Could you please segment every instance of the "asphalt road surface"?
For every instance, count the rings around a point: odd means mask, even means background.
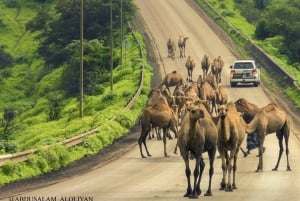
[[[182,196],[186,191],[186,182],[184,162],[180,156],[173,154],[176,140],[169,140],[167,150],[170,156],[166,158],[163,153],[163,142],[151,139],[148,144],[152,157],[143,159],[140,156],[139,149],[136,145],[121,157],[103,165],[96,165],[89,171],[37,189],[28,190],[13,196],[10,200],[16,200],[21,198],[58,200],[130,201],[188,200]],[[224,59],[225,65],[223,71],[221,84],[229,94],[229,100],[234,101],[242,97],[262,107],[273,100],[265,92],[262,85],[258,87],[246,86],[233,88],[229,87],[229,65],[237,58],[224,42],[192,8],[183,0],[135,0],[140,13],[143,18],[158,62],[161,75],[176,70],[185,77],[187,73],[184,66],[186,58],[179,58],[179,52],[177,48],[175,61],[168,58],[166,43],[169,36],[177,42],[179,35],[190,37],[186,44],[186,55],[190,55],[196,60],[196,66],[193,77],[194,81],[202,73],[200,62],[204,54],[208,54],[212,59],[220,55]],[[298,164],[300,156],[300,144],[296,136],[298,131],[293,125],[290,140],[290,164],[293,171],[286,171],[286,155],[283,155],[278,171],[272,171],[277,160],[279,147],[275,134],[271,134],[266,137],[265,143],[266,151],[264,155],[264,171],[259,173],[255,172],[258,163],[257,150],[253,150],[249,156],[245,158],[240,152],[237,164],[237,189],[232,192],[226,192],[219,190],[222,174],[220,158],[215,159],[215,170],[212,183],[212,197],[205,197],[201,194],[198,199],[231,201],[248,201],[252,200],[279,201],[285,200],[296,201],[300,199],[300,168]],[[208,185],[208,171],[209,167],[207,154],[204,154],[206,165],[201,183],[201,192],[206,192]],[[190,168],[194,168],[193,160]]]

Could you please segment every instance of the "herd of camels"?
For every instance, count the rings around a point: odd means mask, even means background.
[[[192,81],[192,73],[195,66],[195,62],[189,55],[186,61],[187,79],[184,79],[182,75],[176,71],[167,74],[161,82],[151,90],[147,105],[140,116],[141,132],[138,142],[141,157],[144,158],[151,156],[146,143],[146,139],[150,139],[156,135],[157,139],[161,139],[160,132],[162,130],[162,138],[164,146],[164,156],[168,157],[166,146],[168,138],[172,138],[170,130],[173,132],[177,141],[174,153],[177,154],[177,148],[179,148],[181,157],[183,158],[185,165],[185,172],[187,180],[187,189],[184,197],[196,198],[201,194],[200,183],[205,165],[203,155],[206,151],[208,154],[210,167],[209,170],[209,184],[205,196],[212,196],[211,183],[214,172],[214,161],[216,157],[216,152],[219,152],[222,163],[221,167],[223,173],[222,180],[220,184],[220,190],[231,191],[237,188],[236,181],[236,174],[238,154],[242,144],[248,134],[255,135],[259,146],[259,159],[256,171],[263,171],[263,147],[266,134],[276,133],[279,144],[279,153],[277,162],[273,170],[277,170],[284,150],[283,145],[283,138],[286,146],[287,171],[291,170],[288,157],[289,153],[289,149],[288,145],[290,132],[290,123],[286,112],[275,103],[270,103],[264,107],[259,107],[243,98],[229,102],[227,93],[221,85],[221,74],[224,63],[221,56],[217,57],[211,62],[209,57],[205,54],[201,62],[202,72],[198,77],[197,81]],[[180,51],[180,58],[185,57],[185,43],[188,37],[180,36],[178,43]],[[173,59],[175,52],[175,43],[170,38],[167,43],[168,51],[168,56]],[[192,157],[195,161],[194,178],[193,186],[191,183],[191,172],[189,162]],[[146,151],[147,157],[143,153],[143,144]],[[172,86],[173,92],[170,89]]]

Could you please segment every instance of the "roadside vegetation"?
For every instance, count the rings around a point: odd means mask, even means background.
[[[300,27],[299,21],[300,17],[300,5],[299,1],[291,0],[286,1],[274,0],[197,0],[198,4],[211,16],[215,19],[215,20],[234,40],[241,47],[246,47],[245,40],[242,39],[243,35],[259,46],[278,64],[298,81],[298,85],[300,85]],[[282,83],[282,79],[278,79],[277,86],[272,86],[273,90],[283,90],[292,101],[300,108],[300,100],[299,102],[300,92],[296,87],[287,87]],[[263,77],[266,83],[270,83],[270,78],[266,73]],[[245,49],[242,51],[246,58],[249,56]],[[224,19],[229,22],[233,27],[228,26],[224,21]],[[224,17],[222,20],[216,12],[216,11]],[[207,3],[212,6],[214,10],[213,11]],[[274,83],[277,80],[273,79]]]
[[[123,51],[122,59],[120,52],[121,46],[120,1],[113,1],[113,23],[113,36],[114,40],[113,49],[113,75],[110,70],[110,39],[109,0],[98,0],[84,1],[84,78],[83,117],[80,117],[79,103],[80,35],[79,21],[80,1],[66,0],[5,0],[0,2],[0,81],[1,85],[0,98],[1,125],[0,130],[0,155],[32,149],[38,149],[27,161],[19,163],[9,162],[0,167],[0,185],[23,179],[29,178],[61,168],[87,155],[96,153],[109,145],[114,141],[131,130],[145,105],[150,87],[152,68],[147,64],[145,44],[141,35],[134,31],[137,38],[133,37],[131,30],[127,23],[135,17],[136,8],[131,0],[124,1],[123,8]],[[57,143],[93,129],[99,128],[95,136],[85,138],[81,144],[70,148]],[[130,110],[124,110],[125,106],[134,95],[139,86],[140,73],[144,66],[144,80],[141,93]],[[139,43],[141,45],[143,58],[140,57]]]

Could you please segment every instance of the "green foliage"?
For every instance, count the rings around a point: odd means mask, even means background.
[[[12,56],[8,53],[7,53],[2,49],[0,47],[0,69],[2,69],[8,66],[12,65],[13,61],[13,60]]]
[[[74,26],[74,22],[80,22],[80,5],[80,1],[67,0],[65,1],[59,1],[56,7],[56,11],[59,17],[57,19],[49,20],[47,27],[41,34],[40,37],[44,39],[38,51],[41,56],[43,56],[47,64],[55,67],[60,65],[64,62],[68,60],[69,56],[63,49],[74,40],[79,40],[80,36],[80,26]],[[104,42],[105,47],[109,45],[109,34],[110,28],[109,11],[107,2],[100,0],[91,0],[84,3],[84,11],[83,22],[84,26],[83,33],[85,39],[90,40],[97,39]],[[124,1],[123,18],[124,22],[126,22],[134,17],[136,10],[132,0]],[[114,9],[113,21],[115,22],[119,21],[119,12],[120,14],[119,2],[113,1],[113,11]],[[118,30],[119,24],[117,23],[113,23],[113,28]],[[116,42],[120,44],[120,41]]]
[[[58,50],[70,59],[65,61],[63,65],[53,67],[42,60],[36,53],[40,41],[44,41],[46,37],[41,30],[37,30],[43,25],[37,23],[39,17],[36,12],[42,9],[35,4],[35,0],[21,1],[21,8],[16,16],[16,9],[3,9],[5,29],[1,29],[0,42],[15,59],[16,63],[9,67],[1,70],[0,75],[6,76],[0,78],[0,82],[3,89],[0,94],[0,110],[2,111],[6,108],[12,108],[16,113],[14,121],[15,127],[9,141],[0,142],[0,154],[26,150],[48,145],[48,148],[39,148],[38,152],[30,156],[30,161],[16,164],[8,164],[4,169],[0,167],[0,185],[22,179],[34,176],[60,168],[86,155],[95,153],[107,146],[127,132],[134,124],[146,102],[150,88],[152,68],[145,62],[146,50],[142,36],[137,33],[139,42],[142,46],[144,59],[137,59],[139,55],[138,46],[131,34],[124,34],[124,38],[128,41],[128,46],[124,47],[126,51],[126,59],[120,69],[119,41],[115,41],[114,58],[114,89],[112,94],[110,87],[109,58],[107,46],[107,35],[89,39],[84,42],[84,56],[85,80],[89,81],[85,83],[84,106],[84,117],[79,119],[79,107],[78,94],[73,92],[73,96],[65,96],[71,86],[78,91],[79,53],[79,41],[73,40]],[[80,145],[70,148],[60,145],[56,146],[55,143],[85,132],[95,128],[100,128],[95,137],[86,137]],[[141,96],[136,100],[132,109],[120,113],[131,98],[137,89],[142,64],[145,69],[144,85]],[[39,2],[49,10],[50,19],[45,20],[44,27],[47,32],[54,21],[58,19],[59,15],[53,15],[53,6]],[[130,13],[132,8],[127,8],[133,1],[126,1],[124,6],[126,10],[124,21],[133,17]],[[78,80],[70,83],[61,91],[62,81],[68,79],[72,80],[73,76]],[[119,40],[118,31],[118,24],[114,24],[116,40]],[[26,31],[25,25],[32,23],[30,31]],[[102,30],[97,27],[91,27],[89,31]],[[63,76],[67,69],[70,73],[69,76]],[[86,2],[100,2],[100,0],[94,0]],[[66,9],[59,5],[57,9]],[[98,12],[95,6],[92,11]],[[88,20],[92,23],[99,20]],[[53,118],[49,118],[49,114],[53,114]],[[60,4],[64,1],[56,1]],[[14,19],[20,19],[15,23]],[[120,5],[116,3],[116,8]],[[31,21],[34,17],[36,21]],[[117,117],[112,121],[112,117]],[[70,74],[74,70],[74,74]]]

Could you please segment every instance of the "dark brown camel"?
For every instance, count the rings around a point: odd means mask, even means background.
[[[209,70],[210,64],[210,60],[209,56],[208,56],[205,54],[202,59],[201,63],[202,71],[203,69],[203,74],[204,80]]]
[[[186,37],[183,37],[182,35],[179,36],[178,45],[180,53],[180,58],[186,57],[185,56],[185,52],[186,40],[190,38]]]
[[[175,58],[176,46],[174,41],[170,38],[169,38],[167,42],[168,56],[168,57],[173,59],[174,60]]]
[[[289,147],[288,147],[290,131],[290,122],[286,113],[286,112],[277,105],[275,103],[271,103],[264,107],[260,108],[256,105],[247,101],[246,99],[242,98],[236,101],[235,103],[237,110],[241,112],[246,123],[250,123],[247,126],[247,133],[256,133],[256,137],[259,145],[259,161],[258,166],[256,172],[263,170],[263,147],[266,134],[276,133],[278,139],[279,145],[279,154],[277,162],[273,170],[274,171],[278,170],[278,168],[282,154],[284,150],[283,147],[283,137],[285,141],[286,150],[287,166],[287,171],[291,170],[289,163],[289,157],[288,159],[289,151]]]
[[[235,179],[236,179],[237,162],[239,149],[245,137],[246,131],[246,124],[242,118],[240,113],[236,109],[234,102],[230,102],[225,105],[221,105],[218,110],[219,115],[218,126],[218,134],[219,132],[218,141],[218,148],[222,161],[222,167],[223,175],[220,190],[231,191],[237,188]],[[232,178],[230,177],[233,173]]]
[[[195,67],[195,62],[191,56],[189,55],[187,58],[185,65],[186,69],[187,69],[188,75],[186,80],[190,82],[192,82],[192,77],[193,71]]]
[[[177,144],[180,150],[180,153],[185,163],[185,170],[187,181],[187,190],[183,197],[196,198],[201,194],[200,185],[202,175],[205,165],[202,155],[202,153],[208,151],[210,163],[209,178],[210,176],[208,189],[205,195],[210,196],[212,195],[211,190],[211,181],[214,170],[213,169],[213,165],[216,151],[217,135],[217,130],[209,120],[210,116],[205,107],[201,104],[195,106],[191,106],[184,116],[182,122],[179,132]],[[194,184],[192,189],[190,177],[191,176],[191,172],[189,164],[189,152],[196,160],[194,172]],[[209,126],[212,126],[212,130],[208,132]],[[202,118],[207,118],[206,120],[202,120]],[[213,138],[213,133],[215,134]]]
[[[163,129],[163,133],[164,153],[165,157],[169,157],[168,156],[166,149],[166,143],[167,143],[166,139],[168,132],[169,128],[170,129],[175,133],[175,137],[177,137],[178,132],[178,128],[176,127],[177,123],[176,124],[177,118],[173,111],[168,105],[160,103],[158,103],[151,107],[147,107],[143,112],[140,118],[141,127],[142,127],[140,136],[138,140],[139,147],[140,149],[140,153],[142,158],[145,158],[142,151],[142,144],[144,144],[145,149],[147,153],[147,156],[151,156],[151,155],[148,150],[146,143],[147,135],[149,134],[152,124],[152,127],[157,127]]]

